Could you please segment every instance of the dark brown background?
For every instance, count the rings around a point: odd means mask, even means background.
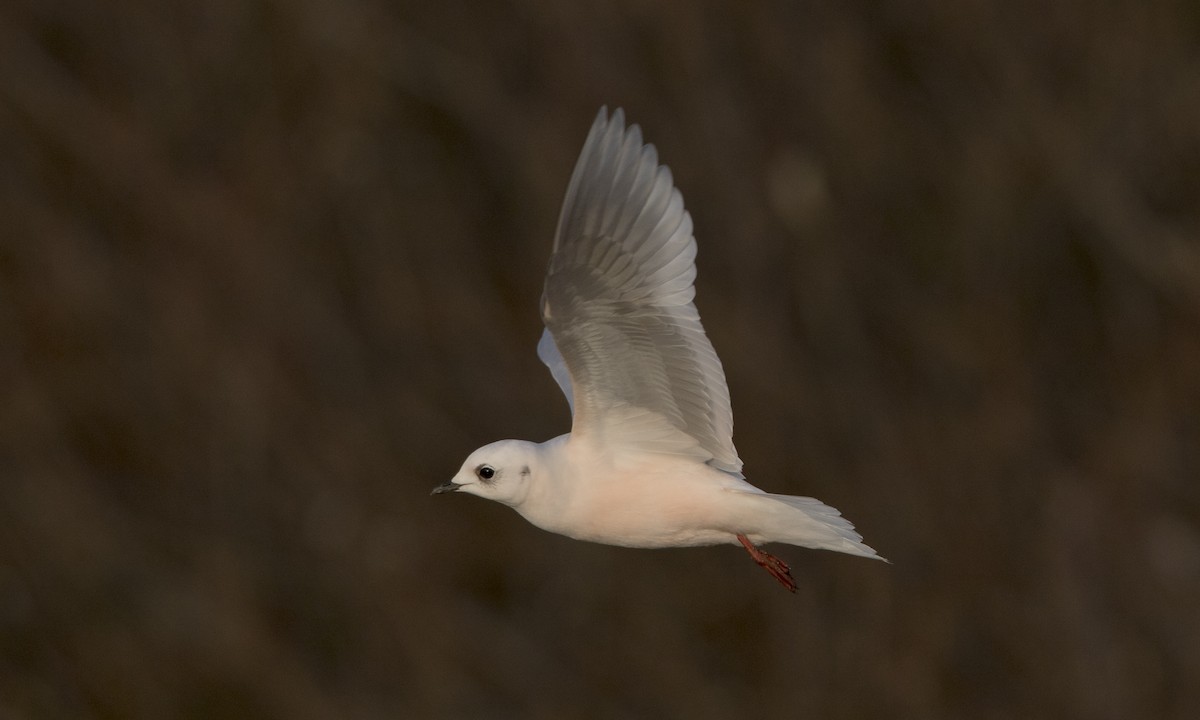
[[[1200,8],[1195,2],[870,2],[624,3],[489,2],[13,0],[0,13],[0,716],[7,718],[1195,718],[1200,707]],[[625,106],[676,173],[700,239],[698,304],[728,372],[748,478],[772,491],[814,495],[842,509],[893,565],[784,547],[802,587],[791,597],[734,547],[639,552],[577,543],[533,529],[505,508],[466,497],[428,497],[474,447],[501,437],[544,439],[568,430],[566,405],[533,351],[540,331],[536,305],[559,202],[583,137],[600,104]]]

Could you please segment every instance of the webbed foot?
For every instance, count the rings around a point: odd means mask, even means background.
[[[751,542],[746,535],[738,534],[737,539],[747,551],[755,562],[766,570],[781,584],[791,592],[795,593],[798,585],[791,573],[788,564],[782,560],[760,549]]]

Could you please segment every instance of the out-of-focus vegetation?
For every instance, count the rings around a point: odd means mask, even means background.
[[[0,9],[0,710],[4,718],[1194,718],[1200,710],[1200,15],[1195,2],[615,3],[234,1],[179,3],[13,0]],[[894,566],[784,547],[802,587],[790,597],[736,547],[642,552],[577,543],[531,528],[508,509],[468,497],[427,497],[477,445],[502,437],[544,439],[568,430],[567,407],[536,356],[537,300],[559,202],[584,135],[599,105],[622,105],[674,170],[700,241],[698,304],[729,378],[748,478],[771,491],[814,495],[842,509]]]

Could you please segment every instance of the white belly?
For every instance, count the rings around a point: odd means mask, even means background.
[[[657,456],[643,462],[628,463],[623,467],[606,467],[604,472],[574,479],[569,501],[555,512],[539,516],[522,512],[532,523],[547,530],[581,540],[628,547],[645,548],[695,546],[735,543],[739,527],[738,517],[741,503],[730,487],[750,488],[748,484],[716,469],[685,458],[678,460]]]

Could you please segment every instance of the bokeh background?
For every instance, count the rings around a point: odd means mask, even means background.
[[[1195,718],[1200,711],[1200,13],[1196,2],[547,2],[8,0],[0,11],[0,718]],[[792,597],[734,547],[643,552],[577,543],[536,530],[504,507],[461,496],[428,497],[473,448],[500,437],[544,439],[568,430],[567,407],[535,354],[541,279],[562,194],[587,129],[600,105],[623,106],[671,166],[693,216],[700,245],[698,305],[728,374],[748,478],[771,491],[814,495],[840,508],[894,565],[782,547],[802,585]]]

